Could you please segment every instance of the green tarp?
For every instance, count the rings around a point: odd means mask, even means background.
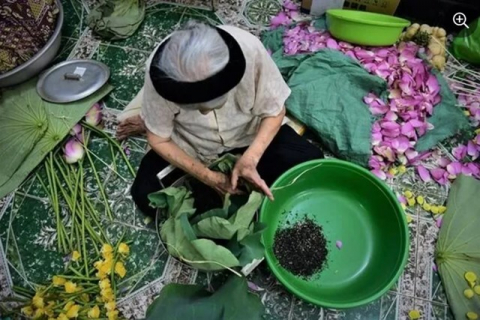
[[[338,157],[361,165],[366,166],[371,153],[371,130],[374,119],[362,98],[371,92],[375,92],[380,97],[385,98],[387,93],[387,83],[379,77],[369,74],[359,63],[337,51],[325,49],[313,54],[302,54],[291,56],[284,55],[282,41],[284,27],[263,33],[262,40],[266,48],[273,52],[272,57],[293,92],[286,103],[287,111],[314,131],[325,146]],[[461,129],[468,127],[468,121],[456,104],[455,97],[440,74],[436,74],[441,86],[442,102],[435,107],[433,116],[428,121],[434,125],[434,129],[430,131],[419,140],[417,147],[419,151],[428,150],[441,141],[455,134]],[[324,19],[318,19],[315,24],[318,29],[325,29]]]
[[[1,152],[0,161],[0,199],[19,186],[22,182],[54,147],[62,141],[76,123],[81,120],[94,103],[100,100],[112,90],[111,85],[106,85],[94,94],[78,102],[66,104],[54,104],[43,101],[36,91],[36,78],[26,83],[4,91],[0,97],[0,148]]]

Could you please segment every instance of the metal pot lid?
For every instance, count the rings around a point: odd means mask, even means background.
[[[43,73],[40,77],[37,83],[37,92],[44,100],[55,103],[66,103],[80,100],[92,94],[101,88],[107,81],[110,75],[110,70],[106,65],[100,62],[92,60],[68,60],[54,66]]]

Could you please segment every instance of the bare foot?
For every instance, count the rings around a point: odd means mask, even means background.
[[[118,140],[123,140],[130,136],[134,135],[138,135],[146,133],[146,128],[144,123],[140,116],[141,115],[139,115],[128,118],[120,123],[117,127],[116,136]]]

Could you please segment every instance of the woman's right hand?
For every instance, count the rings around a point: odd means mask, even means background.
[[[239,192],[238,190],[234,190],[232,187],[231,183],[231,179],[226,175],[222,173],[213,171],[210,171],[206,179],[207,180],[203,182],[214,189],[222,195],[227,193],[232,194],[238,194]]]

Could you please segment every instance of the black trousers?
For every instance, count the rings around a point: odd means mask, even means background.
[[[283,125],[269,146],[264,153],[258,164],[257,169],[261,177],[266,181],[267,185],[271,185],[279,176],[291,168],[301,163],[316,159],[323,158],[323,154],[320,149],[310,143],[304,138],[298,135],[292,128],[287,125]],[[132,198],[138,207],[143,213],[151,216],[155,216],[156,211],[149,206],[148,194],[158,191],[162,188],[157,178],[157,174],[170,164],[157,154],[154,150],[150,150],[143,158],[131,189]],[[169,186],[186,173],[177,169],[161,180],[164,186]],[[242,154],[248,148],[241,148],[229,151],[229,153],[236,154]]]

